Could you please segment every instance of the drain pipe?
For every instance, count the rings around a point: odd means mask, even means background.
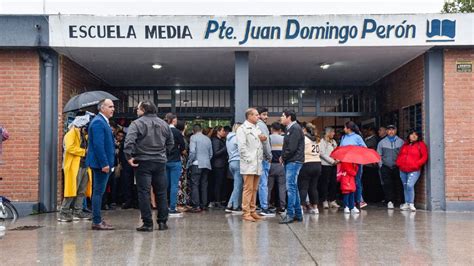
[[[57,119],[58,113],[58,77],[57,73],[58,69],[58,62],[56,53],[50,50],[40,50],[39,53],[41,61],[40,67],[41,89],[40,104],[41,108],[40,129],[40,147],[39,170],[39,201],[38,212],[51,212],[56,211],[57,205],[57,179],[58,147],[58,123]]]

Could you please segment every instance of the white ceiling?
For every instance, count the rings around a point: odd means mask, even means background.
[[[333,47],[329,48],[277,48],[249,49],[250,86],[357,86],[370,85],[426,51],[429,47]],[[234,55],[235,49],[199,49],[129,48],[56,48],[58,52],[64,54],[96,75],[112,86],[119,87],[150,86],[233,86],[234,74]],[[163,69],[155,70],[150,66],[155,63],[163,64]],[[323,70],[319,67],[321,63],[328,63],[332,64],[329,69]]]

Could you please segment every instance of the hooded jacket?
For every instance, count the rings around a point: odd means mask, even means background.
[[[412,172],[419,171],[426,162],[428,158],[427,145],[422,141],[418,141],[414,143],[410,143],[406,142],[401,148],[399,154],[397,158],[396,163],[400,170],[407,173]]]
[[[392,168],[396,167],[396,166],[395,162],[398,156],[400,149],[404,143],[404,141],[400,138],[398,136],[394,136],[392,140],[391,140],[389,136],[387,136],[378,143],[377,150],[381,157],[381,161],[379,163],[379,167],[384,166],[388,166],[386,167]]]

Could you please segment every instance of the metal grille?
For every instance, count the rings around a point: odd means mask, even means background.
[[[170,112],[178,113],[182,116],[190,116],[227,117],[232,116],[232,111],[233,101],[231,95],[231,89],[226,88],[222,89],[178,88],[171,88],[167,89],[149,89],[145,90],[139,89],[113,90],[111,92],[120,99],[116,106],[116,112],[120,116],[134,116],[134,110],[140,101],[148,100],[153,102],[157,105],[159,114],[164,114]]]
[[[256,107],[263,106],[267,107],[270,113],[280,113],[287,109],[292,109],[296,112],[300,111],[299,110],[299,104],[300,98],[299,93],[300,89],[254,89],[252,92],[252,103],[251,105]]]
[[[315,116],[313,115],[324,116],[358,116],[366,114],[372,114],[376,112],[376,95],[370,89],[330,89],[308,88],[278,88],[274,89],[264,88],[252,88],[252,94],[251,105],[256,107],[260,106],[264,106],[268,108],[270,113],[274,115],[281,113],[284,109],[292,109],[300,115]]]
[[[179,89],[174,91],[175,95],[175,99],[176,113],[183,114],[188,114],[192,113],[197,114],[208,114],[231,113],[231,105],[232,107],[230,89]]]
[[[422,107],[421,103],[420,103],[406,107],[402,109],[402,115],[403,115],[401,123],[401,130],[400,134],[404,137],[407,137],[407,134],[409,130],[413,129],[421,133],[422,131]]]

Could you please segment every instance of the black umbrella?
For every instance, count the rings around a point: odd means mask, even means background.
[[[84,108],[96,105],[102,100],[106,99],[110,99],[113,101],[115,101],[119,99],[107,92],[103,91],[88,91],[75,96],[70,99],[65,106],[63,110],[64,113],[79,110],[83,108]]]

